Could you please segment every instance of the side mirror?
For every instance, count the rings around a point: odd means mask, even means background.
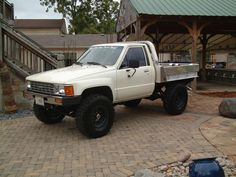
[[[140,64],[139,66],[139,61],[137,60],[129,60],[129,62],[128,66],[131,68],[139,68]]]

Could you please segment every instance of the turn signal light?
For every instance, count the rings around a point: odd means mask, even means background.
[[[67,96],[74,96],[74,91],[73,86],[64,86],[65,94]]]

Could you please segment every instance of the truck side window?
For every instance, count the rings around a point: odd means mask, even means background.
[[[146,62],[145,55],[143,50],[142,47],[135,47],[137,48],[132,48],[128,49],[128,52],[127,52],[125,57],[121,65],[121,69],[122,68],[128,67],[129,60],[138,60],[139,62],[140,68],[141,66],[145,66],[147,65]]]

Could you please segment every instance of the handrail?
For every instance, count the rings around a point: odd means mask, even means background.
[[[4,56],[4,60],[9,67],[10,67],[21,76],[24,78],[29,75],[32,74],[49,70],[58,68],[58,62],[56,55],[51,52],[50,52],[43,47],[39,44],[21,32],[15,29],[4,19],[0,18],[1,30],[3,30],[4,40],[0,41],[1,42],[3,42]]]
[[[0,18],[1,23],[2,23],[12,30],[19,34],[28,40],[39,48],[44,51],[48,54],[51,54],[48,56],[54,57],[52,58],[58,59],[54,56],[56,55],[54,54],[45,48],[41,45],[35,41],[33,40],[29,37],[23,33],[18,30],[17,30],[10,25],[3,19]]]
[[[44,51],[43,51],[36,46],[36,47],[29,41],[26,42],[26,39],[25,42],[22,36],[18,36],[18,34],[14,34],[14,32],[10,32],[6,30],[5,31],[4,33],[6,34],[16,41],[22,45],[26,48],[27,48],[27,45],[29,50],[34,50],[33,54],[34,53],[37,53],[39,55],[43,58],[50,64],[54,66],[58,65],[57,64],[57,60],[49,55]],[[27,43],[28,42],[30,43]]]
[[[11,6],[12,6],[12,3],[11,3],[7,1],[4,2],[8,5]]]
[[[41,45],[35,41],[33,40],[29,37],[23,33],[18,30],[14,29],[14,31],[18,33],[31,42],[36,45],[42,50],[46,51],[49,55],[50,53],[50,56],[56,59],[58,59],[54,56],[57,56],[50,51],[45,48]]]

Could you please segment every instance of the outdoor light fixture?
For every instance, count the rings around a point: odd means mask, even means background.
[[[203,159],[195,160],[190,164],[189,173],[190,177],[225,177],[225,176],[224,172],[222,168],[219,164],[215,159],[216,158],[209,158],[207,159]]]

